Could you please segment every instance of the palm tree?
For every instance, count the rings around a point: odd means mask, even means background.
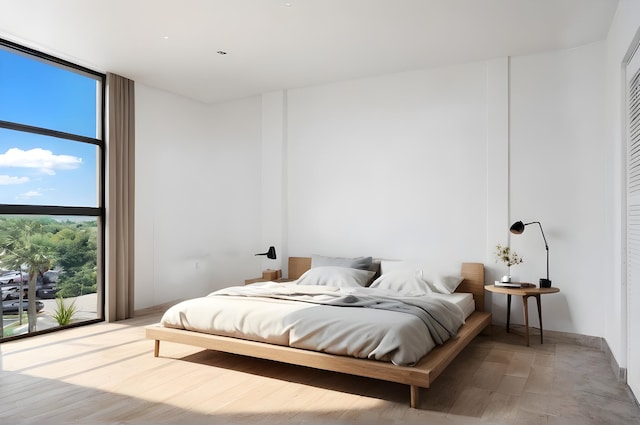
[[[36,331],[36,321],[37,323],[35,298],[36,288],[36,283],[38,275],[49,269],[52,264],[51,258],[52,246],[49,238],[39,232],[41,225],[33,221],[23,221],[17,230],[5,235],[1,242],[3,251],[2,263],[5,267],[9,267],[18,270],[27,269],[29,277],[28,288],[28,304],[27,308],[28,326],[28,331],[32,332]]]

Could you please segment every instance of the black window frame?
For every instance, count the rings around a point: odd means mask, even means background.
[[[71,216],[96,217],[98,228],[97,265],[98,270],[97,277],[97,318],[66,325],[25,334],[0,338],[0,343],[12,340],[79,326],[105,321],[105,284],[106,256],[105,247],[106,225],[105,192],[106,148],[106,74],[81,66],[37,50],[0,38],[0,46],[9,50],[68,70],[92,76],[101,83],[101,97],[99,106],[100,122],[98,123],[100,138],[93,138],[35,126],[0,120],[0,128],[58,138],[83,143],[95,145],[99,151],[97,191],[98,191],[98,207],[90,207],[17,204],[0,204],[0,216],[8,215]]]

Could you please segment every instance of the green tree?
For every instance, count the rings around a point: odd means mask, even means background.
[[[30,220],[21,220],[16,222],[16,226],[8,231],[1,234],[2,262],[3,266],[18,270],[27,269],[29,277],[28,286],[28,305],[27,309],[28,323],[28,332],[35,332],[37,320],[35,298],[37,277],[52,266],[52,255],[54,251],[50,238],[41,233],[42,225],[36,221]]]
[[[59,293],[64,297],[78,296],[88,293],[96,292],[96,280],[97,242],[95,222],[89,224],[71,224],[53,235],[52,239],[56,247],[56,265],[65,271],[60,278],[59,283]]]

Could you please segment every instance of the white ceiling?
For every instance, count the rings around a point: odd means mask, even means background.
[[[209,103],[254,95],[265,92],[430,67],[579,46],[605,38],[618,0],[149,0],[0,0],[0,37],[19,42],[102,72],[114,72],[147,85]]]

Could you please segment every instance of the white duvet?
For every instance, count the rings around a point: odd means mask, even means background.
[[[226,288],[204,297],[185,301],[169,308],[160,321],[163,326],[251,340],[341,355],[387,361],[400,365],[413,365],[439,343],[443,342],[455,333],[464,322],[465,315],[460,307],[439,297],[393,297],[386,291],[369,288],[355,288],[341,289],[332,287],[296,285],[269,282],[245,286]]]

